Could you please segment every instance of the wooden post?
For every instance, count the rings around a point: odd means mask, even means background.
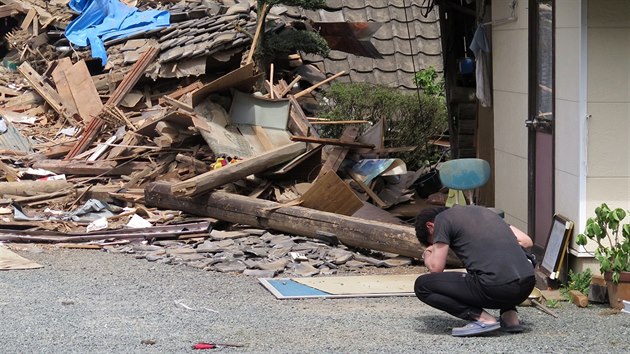
[[[340,242],[349,246],[393,253],[418,259],[425,248],[418,241],[413,227],[380,222],[315,210],[298,206],[286,206],[270,201],[218,191],[214,191],[202,196],[192,198],[175,196],[170,191],[171,185],[154,181],[145,188],[145,205],[168,209],[180,210],[196,215],[210,217],[225,221],[249,225],[253,227],[268,229],[314,238],[318,238],[321,233],[334,234]],[[461,266],[459,260],[451,255],[446,263],[453,266]]]

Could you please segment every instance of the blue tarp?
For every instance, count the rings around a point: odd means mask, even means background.
[[[117,0],[71,0],[68,6],[81,14],[78,18],[71,22],[64,32],[66,36],[72,44],[80,46],[91,46],[92,56],[101,58],[103,67],[107,62],[107,54],[103,43],[108,40],[126,37],[136,33],[162,27],[168,27],[170,23],[170,15],[168,11],[151,10],[141,11],[134,7],[129,6]]]

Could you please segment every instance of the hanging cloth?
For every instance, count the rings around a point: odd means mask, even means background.
[[[476,96],[482,107],[492,107],[492,94],[490,84],[490,69],[489,65],[490,47],[483,24],[479,24],[476,30],[472,41],[469,48],[474,53],[476,61]]]

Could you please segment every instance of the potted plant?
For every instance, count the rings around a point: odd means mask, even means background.
[[[615,308],[623,308],[622,300],[630,300],[630,223],[623,223],[627,213],[623,208],[610,209],[606,203],[602,203],[595,211],[595,217],[588,218],[584,232],[577,236],[576,244],[584,246],[589,240],[596,243],[595,258],[599,262],[601,274],[603,274],[607,282],[608,294],[610,305]]]

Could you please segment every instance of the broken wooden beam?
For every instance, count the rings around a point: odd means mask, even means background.
[[[0,195],[11,195],[28,197],[40,193],[52,193],[67,189],[68,190],[72,189],[73,185],[65,180],[37,181],[30,181],[22,180],[24,181],[12,182],[0,182]]]
[[[306,151],[306,144],[300,142],[288,144],[266,152],[257,156],[246,159],[233,164],[229,164],[216,170],[212,170],[184,181],[173,184],[171,189],[172,193],[191,196],[203,193],[225,184],[237,181],[247,176],[264,171],[274,166],[288,161]]]
[[[59,174],[91,176],[115,176],[128,175],[136,171],[140,171],[146,168],[149,164],[148,162],[130,161],[120,164],[114,161],[97,161],[93,162],[66,160],[41,160],[33,163],[33,168],[40,168]]]
[[[323,233],[335,235],[339,241],[348,246],[393,253],[418,259],[425,248],[418,241],[413,227],[380,222],[315,210],[298,206],[285,206],[278,203],[220,191],[214,191],[202,196],[193,197],[175,196],[171,193],[169,184],[154,182],[145,187],[145,204],[149,206],[173,210],[180,210],[195,215],[209,217],[229,222],[243,224],[259,228],[270,229],[317,239]],[[451,256],[448,261],[448,265],[461,266],[459,260]]]
[[[293,141],[298,141],[330,145],[350,147],[357,148],[372,148],[375,146],[372,144],[367,144],[356,142],[352,142],[344,141],[340,139],[324,138],[318,138],[298,136],[293,136],[289,138]]]

